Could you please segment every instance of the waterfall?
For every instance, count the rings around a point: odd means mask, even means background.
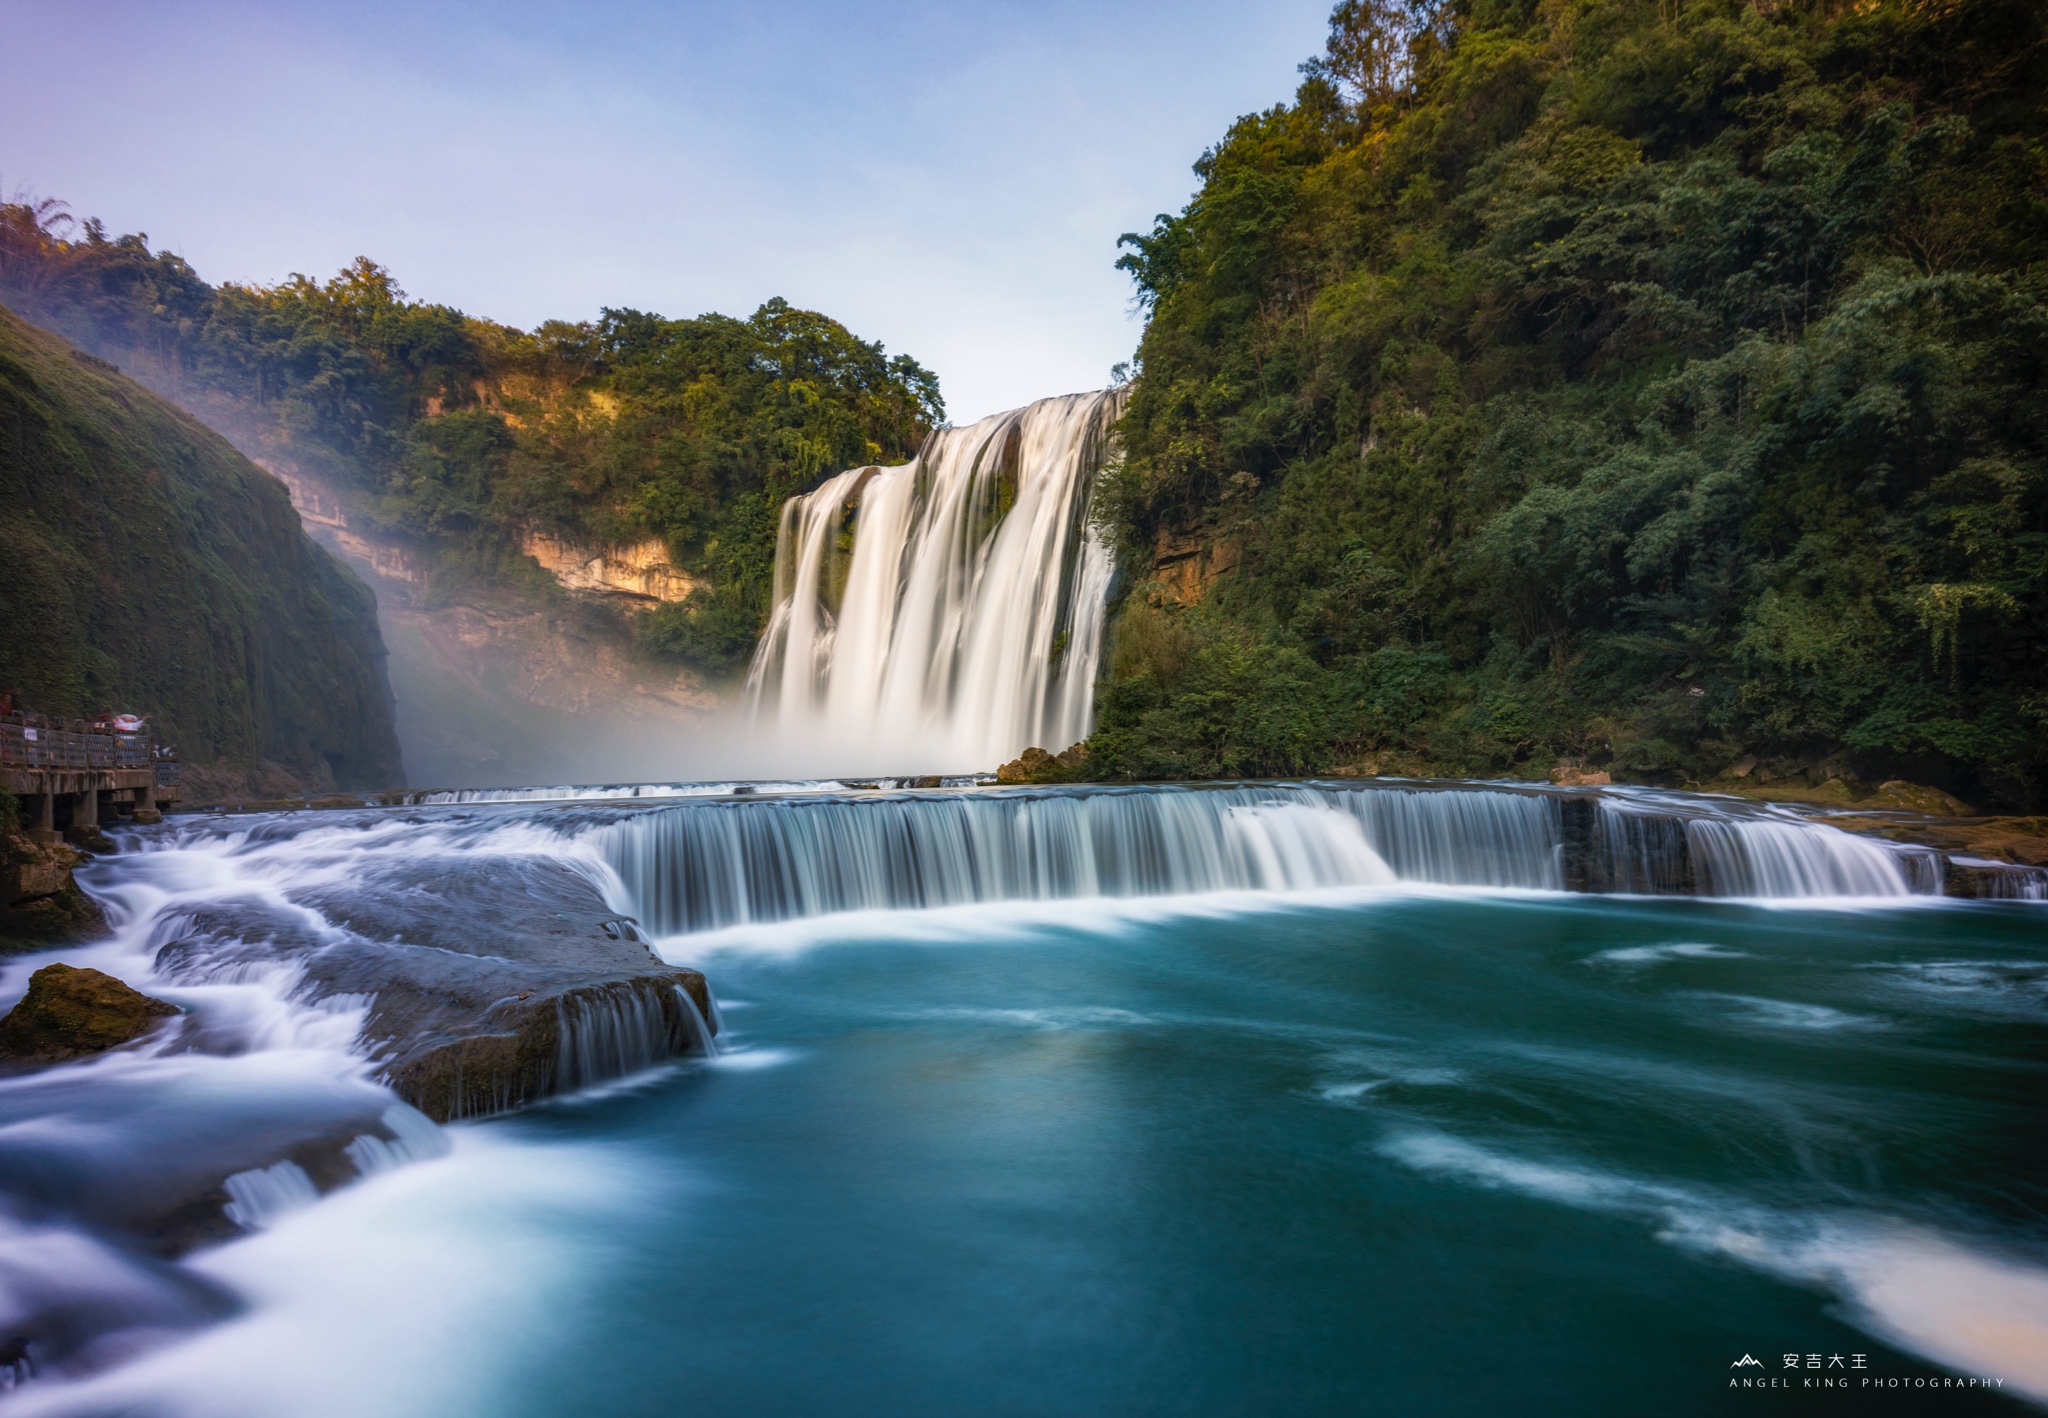
[[[1409,882],[1448,886],[1757,898],[1900,897],[1941,891],[1935,856],[1812,822],[1692,798],[1637,793],[1609,799],[1499,786],[1297,783],[1217,786],[1080,787],[848,797],[819,794],[695,802],[635,813],[589,830],[587,841],[617,873],[646,928],[661,935],[865,909],[912,909],[1012,900],[1173,895],[1222,890],[1282,891]],[[1586,824],[1575,837],[1571,813]]]
[[[1086,521],[1093,480],[1108,456],[1124,396],[1110,391],[1054,398],[933,435],[916,459],[902,467],[849,469],[785,506],[777,541],[774,609],[749,674],[748,697],[757,715],[778,725],[787,746],[832,749],[835,763],[877,770],[987,769],[1032,745],[1060,750],[1088,734],[1113,559]]]
[[[1898,854],[1875,842],[1823,825],[1776,821],[1692,821],[1686,824],[1687,845],[1699,876],[1702,895],[1782,897],[1840,896],[1907,896],[1912,891]]]
[[[228,1219],[245,1230],[263,1229],[285,1215],[315,1203],[320,1196],[309,1174],[294,1162],[285,1160],[266,1168],[251,1169],[228,1176],[222,1186],[230,1199],[223,1209]]]
[[[619,874],[645,924],[662,934],[863,909],[936,907],[989,901],[1182,894],[1231,889],[1281,890],[1388,884],[1397,880],[1542,888],[1559,886],[1557,805],[1543,795],[1486,790],[1357,790],[1306,785],[1246,787],[1102,789],[707,802],[643,813],[595,830],[594,843]]]
[[[664,1063],[684,1052],[712,1055],[717,1051],[708,1027],[686,990],[674,985],[646,986],[644,982],[625,982],[615,985],[568,992],[557,1004],[557,1051],[555,1085],[560,1092],[571,1092]]]

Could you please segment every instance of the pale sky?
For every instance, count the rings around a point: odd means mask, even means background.
[[[360,253],[386,264],[411,295],[526,328],[548,318],[590,319],[606,304],[684,316],[715,310],[743,316],[775,294],[826,313],[937,370],[955,423],[1049,395],[1102,386],[1140,334],[1114,242],[1192,193],[1191,163],[1238,115],[1291,97],[1299,61],[1321,48],[1329,0],[889,3],[426,3],[295,4],[0,0],[0,185],[66,199],[75,211],[182,253],[207,280],[275,281],[296,270],[324,277]]]

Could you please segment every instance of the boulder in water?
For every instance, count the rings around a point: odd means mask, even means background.
[[[179,1014],[178,1007],[142,994],[118,979],[90,968],[53,964],[34,972],[26,995],[0,1023],[0,1058],[39,1062],[58,1062],[115,1048],[143,1036],[162,1018]]]
[[[1062,783],[1081,781],[1089,753],[1084,740],[1055,755],[1039,747],[1026,748],[1018,759],[1002,765],[997,771],[997,781],[1002,784]]]
[[[662,962],[632,923],[607,904],[589,877],[566,862],[533,858],[430,856],[384,862],[375,874],[304,891],[296,904],[312,907],[334,929],[311,934],[294,914],[240,901],[193,909],[184,917],[190,933],[160,949],[157,968],[168,975],[209,973],[235,963],[292,960],[304,967],[307,994],[367,998],[364,1040],[380,1058],[382,1077],[403,1100],[437,1122],[471,1118],[512,1109],[706,1048],[717,1023],[703,974]]]

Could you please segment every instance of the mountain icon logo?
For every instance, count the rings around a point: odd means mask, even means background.
[[[1750,1367],[1763,1367],[1760,1361],[1746,1353],[1731,1365],[1731,1368]]]

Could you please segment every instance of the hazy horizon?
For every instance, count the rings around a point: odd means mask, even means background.
[[[591,320],[607,304],[687,317],[713,310],[743,316],[774,295],[823,312],[937,371],[955,423],[1054,394],[1102,386],[1139,338],[1115,239],[1188,200],[1192,162],[1239,115],[1288,97],[1298,61],[1321,46],[1325,0],[1262,6],[892,4],[853,10],[794,0],[744,10],[625,2],[585,7],[370,4],[346,16],[235,3],[46,8],[0,0],[11,43],[0,56],[0,184],[66,200],[72,211],[184,255],[209,282],[273,283],[296,271],[323,277],[361,254],[383,263],[412,296],[527,329],[545,319]]]

